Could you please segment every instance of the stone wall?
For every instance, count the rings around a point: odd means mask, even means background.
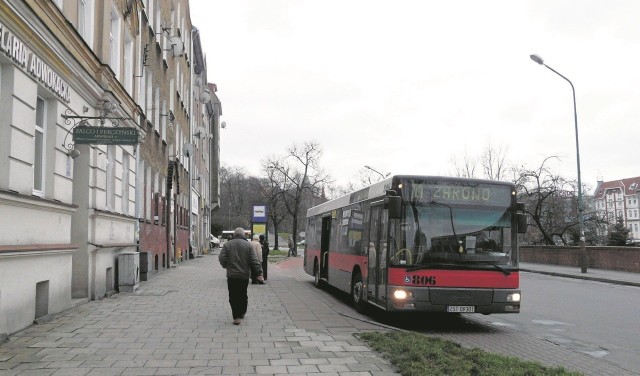
[[[588,267],[599,269],[640,272],[640,247],[624,247],[588,246],[586,249],[589,262]],[[523,262],[569,266],[579,266],[579,247],[559,246],[520,246],[520,261]]]

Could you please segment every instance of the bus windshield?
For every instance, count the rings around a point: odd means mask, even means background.
[[[388,242],[390,265],[407,266],[454,264],[485,264],[489,265],[514,266],[517,261],[512,240],[511,190],[509,186],[499,186],[473,187],[472,191],[463,192],[464,187],[454,187],[459,190],[457,195],[443,193],[441,184],[437,191],[432,184],[429,189],[425,184],[419,184],[420,192],[416,194],[416,187],[404,197],[404,212],[401,220],[390,221]]]

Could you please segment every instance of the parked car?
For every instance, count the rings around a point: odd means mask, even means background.
[[[212,248],[216,248],[220,246],[220,240],[216,237],[211,234],[210,235],[210,243]]]

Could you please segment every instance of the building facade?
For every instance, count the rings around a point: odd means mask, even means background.
[[[0,0],[0,114],[0,165],[8,167],[0,169],[0,333],[10,334],[29,326],[35,319],[60,312],[80,302],[101,299],[118,290],[119,255],[141,252],[152,271],[170,267],[188,258],[190,251],[202,252],[208,245],[206,209],[211,207],[210,186],[217,185],[218,167],[200,161],[209,158],[219,139],[209,136],[214,115],[202,85],[196,86],[193,33],[187,0]],[[83,140],[80,134],[91,133],[128,135],[127,139],[101,138]],[[195,145],[194,138],[200,126],[206,130],[198,140],[207,140],[207,147]],[[196,227],[193,222],[193,192],[197,193]],[[200,158],[194,162],[194,149],[202,150]]]
[[[139,237],[140,249],[147,259],[148,268],[151,272],[170,267],[183,260],[188,247],[189,229],[188,221],[190,170],[183,146],[189,137],[191,112],[190,103],[192,99],[189,91],[191,55],[189,7],[187,0],[167,1],[144,0],[142,5],[140,30],[142,51],[144,60],[139,72],[140,79],[139,103],[143,109],[142,120],[150,134],[141,145],[141,156],[138,167],[141,173],[138,177],[138,183],[141,188],[138,192],[139,222]]]
[[[600,217],[604,218],[609,225],[615,225],[619,217],[622,218],[624,224],[630,231],[629,235],[631,243],[640,243],[640,177],[629,178],[611,181],[598,181],[593,197],[593,205]],[[606,235],[607,229],[604,227],[600,229],[601,235]]]

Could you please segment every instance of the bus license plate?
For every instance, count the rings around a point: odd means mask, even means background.
[[[456,313],[474,313],[475,311],[475,307],[473,306],[447,306],[447,312]]]

